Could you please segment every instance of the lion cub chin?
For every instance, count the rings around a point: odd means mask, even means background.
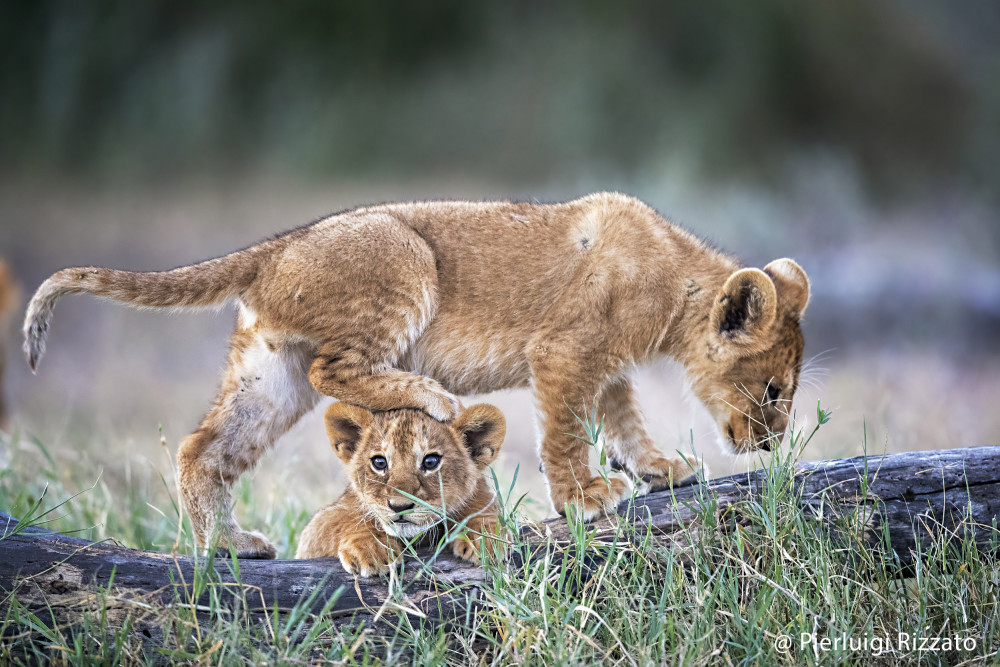
[[[345,403],[333,403],[326,412],[326,428],[335,452],[348,468],[349,486],[336,502],[319,510],[303,531],[295,558],[338,557],[347,572],[366,577],[386,572],[402,553],[402,540],[412,540],[440,530],[446,522],[451,529],[465,521],[465,531],[450,544],[458,557],[478,563],[480,536],[491,551],[502,550],[494,496],[483,472],[496,457],[505,435],[505,418],[497,408],[482,403],[468,408],[451,423],[441,423],[420,411],[405,409],[374,413]]]

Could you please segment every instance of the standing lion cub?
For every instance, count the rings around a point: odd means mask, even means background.
[[[449,424],[440,423],[422,412],[408,409],[376,413],[343,403],[334,403],[326,411],[326,427],[334,450],[348,468],[349,487],[336,502],[318,511],[301,534],[296,558],[337,557],[348,572],[366,577],[386,571],[402,552],[402,540],[423,536],[444,523],[464,525],[463,533],[451,542],[452,551],[459,557],[478,562],[480,536],[488,546],[498,550],[498,523],[494,495],[483,473],[497,455],[506,433],[505,419],[497,408],[482,403],[468,408]],[[421,500],[420,506],[408,495]]]
[[[219,394],[197,430],[180,444],[178,459],[181,494],[200,542],[214,535],[243,557],[274,557],[275,549],[262,535],[241,529],[232,512],[231,487],[323,394],[373,410],[418,409],[445,423],[459,413],[457,396],[530,386],[541,417],[540,453],[555,509],[576,504],[585,520],[613,510],[628,492],[627,480],[595,476],[575,413],[595,408],[603,418],[608,452],[618,467],[652,488],[692,474],[689,461],[661,453],[647,432],[630,378],[636,366],[667,356],[684,366],[694,392],[711,412],[725,441],[738,452],[768,447],[770,433],[783,433],[799,376],[803,346],[800,322],[810,296],[806,273],[792,259],[777,259],[761,269],[743,267],[668,221],[637,199],[614,193],[600,193],[564,203],[466,202],[419,202],[364,207],[331,216],[233,254],[169,271],[142,273],[92,267],[59,270],[41,285],[30,302],[24,326],[25,348],[31,369],[38,367],[55,302],[65,294],[88,293],[143,307],[182,308],[236,302],[240,314]]]

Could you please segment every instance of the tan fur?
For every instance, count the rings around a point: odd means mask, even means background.
[[[20,298],[20,291],[7,263],[0,258],[0,430],[5,431],[9,430],[9,410],[7,406],[4,381],[6,358],[9,342],[10,321],[18,305]]]
[[[452,551],[461,558],[478,561],[480,536],[488,547],[499,551],[500,541],[488,538],[499,534],[494,496],[482,471],[496,458],[506,431],[504,416],[493,406],[482,404],[469,407],[452,422],[444,425],[420,411],[406,409],[376,413],[343,403],[333,403],[326,412],[327,429],[333,448],[348,468],[349,487],[336,502],[320,510],[303,530],[295,558],[338,557],[347,572],[367,577],[387,570],[401,553],[401,539],[428,538],[447,515],[451,530],[465,522],[466,530],[451,543]],[[423,464],[427,455],[439,455],[439,462],[429,470]],[[434,513],[399,492],[411,495],[439,510]],[[380,471],[373,466],[374,457],[384,457],[385,469]]]
[[[374,410],[417,408],[442,421],[454,418],[459,406],[455,396],[529,385],[534,392],[542,423],[541,455],[555,508],[576,502],[587,519],[611,509],[626,495],[627,481],[594,476],[573,413],[595,405],[604,417],[610,452],[621,467],[653,488],[690,474],[689,462],[660,453],[646,432],[629,378],[634,366],[665,356],[678,358],[731,445],[743,451],[763,445],[767,428],[781,432],[798,378],[803,343],[798,322],[808,300],[808,278],[792,259],[776,260],[762,270],[743,270],[636,199],[618,194],[602,193],[559,204],[495,202],[425,202],[372,206],[338,214],[226,257],[168,272],[136,274],[97,268],[69,269],[56,273],[40,287],[27,310],[25,347],[32,366],[40,359],[53,304],[61,294],[83,292],[152,307],[202,306],[237,300],[240,315],[219,397],[197,431],[182,442],[178,457],[182,493],[200,540],[213,533],[245,555],[270,556],[274,549],[259,535],[241,530],[231,514],[230,486],[323,394]],[[767,397],[768,383],[781,386],[775,401]]]

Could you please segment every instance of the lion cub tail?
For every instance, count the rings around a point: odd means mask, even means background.
[[[24,350],[30,367],[34,372],[46,348],[46,337],[56,301],[66,294],[87,293],[120,302],[146,308],[184,308],[220,305],[239,295],[250,285],[256,273],[259,261],[249,249],[199,263],[162,272],[135,272],[95,267],[67,268],[54,273],[36,291],[28,306],[23,329],[25,339]]]

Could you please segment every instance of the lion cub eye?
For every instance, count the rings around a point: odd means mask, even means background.
[[[377,455],[371,458],[371,464],[373,469],[377,471],[385,471],[387,468],[387,459],[381,455]]]
[[[767,392],[768,400],[772,402],[777,401],[781,393],[781,389],[773,384],[769,384],[767,388]]]
[[[422,470],[427,471],[431,471],[438,467],[441,460],[441,456],[437,454],[429,454],[424,457],[421,466]]]

